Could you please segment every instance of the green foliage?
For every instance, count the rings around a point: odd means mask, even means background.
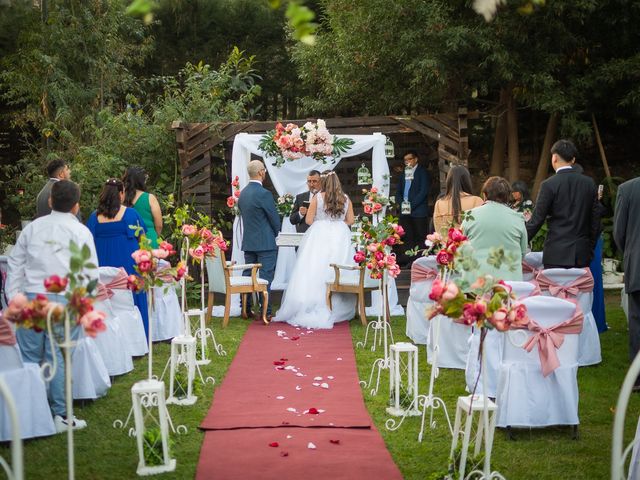
[[[544,243],[545,242],[548,230],[548,226],[546,222],[545,222],[537,233],[534,237],[530,242],[531,251],[538,252],[543,251]]]
[[[187,397],[188,391],[188,377],[186,372],[182,369],[175,372],[174,385],[175,390],[174,393],[176,398],[183,398]],[[192,390],[192,395],[198,397],[202,396],[202,391],[203,383],[196,371],[193,381]],[[208,358],[207,352],[205,348],[205,358]],[[198,344],[198,353],[200,348]]]

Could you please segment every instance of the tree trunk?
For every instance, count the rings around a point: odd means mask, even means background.
[[[505,89],[501,89],[500,96],[500,101],[498,107],[498,113],[494,137],[494,142],[490,167],[490,176],[500,176],[503,174],[504,160],[506,149],[506,104],[507,94]]]
[[[532,191],[532,198],[536,199],[541,183],[547,178],[551,155],[550,150],[556,136],[560,116],[558,112],[551,114],[548,121],[542,148],[539,159],[538,167],[536,173],[534,184]]]
[[[518,125],[518,120],[515,100],[513,96],[513,92],[510,88],[508,92],[507,113],[507,133],[508,155],[509,181],[513,182],[519,179],[519,148]]]

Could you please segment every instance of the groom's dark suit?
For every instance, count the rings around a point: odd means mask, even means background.
[[[532,239],[546,221],[548,226],[548,231],[543,250],[543,264],[547,267],[581,268],[589,266],[600,230],[600,212],[596,186],[592,179],[571,168],[564,168],[541,184],[534,211],[530,220],[526,225],[529,241]]]
[[[302,216],[299,212],[300,207],[304,206],[303,203],[305,201],[311,201],[312,195],[310,191],[308,191],[297,195],[293,207],[292,212],[290,216],[290,220],[291,224],[295,225],[297,233],[304,233],[310,227],[306,223],[306,215]]]
[[[241,192],[238,204],[243,225],[243,238],[241,247],[244,253],[246,263],[259,263],[263,265],[258,276],[269,282],[268,292],[270,297],[271,283],[274,276],[277,257],[277,248],[275,239],[280,230],[280,220],[272,194],[262,186],[260,182],[251,181]],[[267,309],[267,315],[271,315],[271,307],[270,302]],[[250,271],[245,271],[243,275],[250,275]]]

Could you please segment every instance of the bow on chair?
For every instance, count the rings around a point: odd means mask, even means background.
[[[575,298],[579,293],[581,291],[586,292],[593,291],[594,283],[593,277],[589,269],[585,269],[585,273],[569,284],[563,285],[557,283],[548,277],[542,271],[537,275],[536,280],[541,289],[547,290],[555,297],[566,299],[570,296]]]
[[[96,300],[103,301],[112,298],[114,294],[113,290],[122,289],[127,289],[128,279],[128,275],[125,269],[121,267],[118,273],[109,283],[105,284],[99,282],[97,287],[97,291]]]
[[[431,280],[433,280],[437,277],[438,273],[435,269],[418,264],[414,262],[411,268],[411,283]]]
[[[524,261],[522,261],[522,269],[523,273],[532,273],[534,278],[542,271],[542,268],[536,268],[533,266],[529,264]]]
[[[0,345],[7,345],[11,346],[16,344],[16,340],[15,335],[11,326],[7,320],[1,317],[0,318]]]
[[[575,313],[570,319],[547,328],[539,325],[533,319],[529,319],[528,329],[534,333],[523,346],[529,353],[537,344],[543,376],[546,377],[551,374],[554,370],[560,366],[556,350],[562,346],[565,334],[578,334],[582,331],[584,316],[580,309],[577,307]]]

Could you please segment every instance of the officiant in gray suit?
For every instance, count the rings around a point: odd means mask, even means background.
[[[316,170],[311,170],[307,177],[307,181],[308,191],[301,193],[296,196],[292,211],[289,218],[292,225],[295,225],[297,233],[304,233],[310,227],[306,223],[306,216],[308,208],[312,198],[320,189],[320,172]]]
[[[263,187],[263,182],[266,177],[266,168],[260,160],[252,160],[247,167],[250,180],[247,186],[242,189],[238,202],[243,228],[242,248],[245,258],[245,263],[258,263],[262,265],[259,272],[259,277],[269,282],[268,290],[269,302],[267,308],[267,319],[270,320],[272,315],[270,298],[271,286],[275,271],[277,256],[277,247],[275,239],[280,230],[280,220],[272,193]],[[250,275],[250,271],[244,271],[244,275]]]

